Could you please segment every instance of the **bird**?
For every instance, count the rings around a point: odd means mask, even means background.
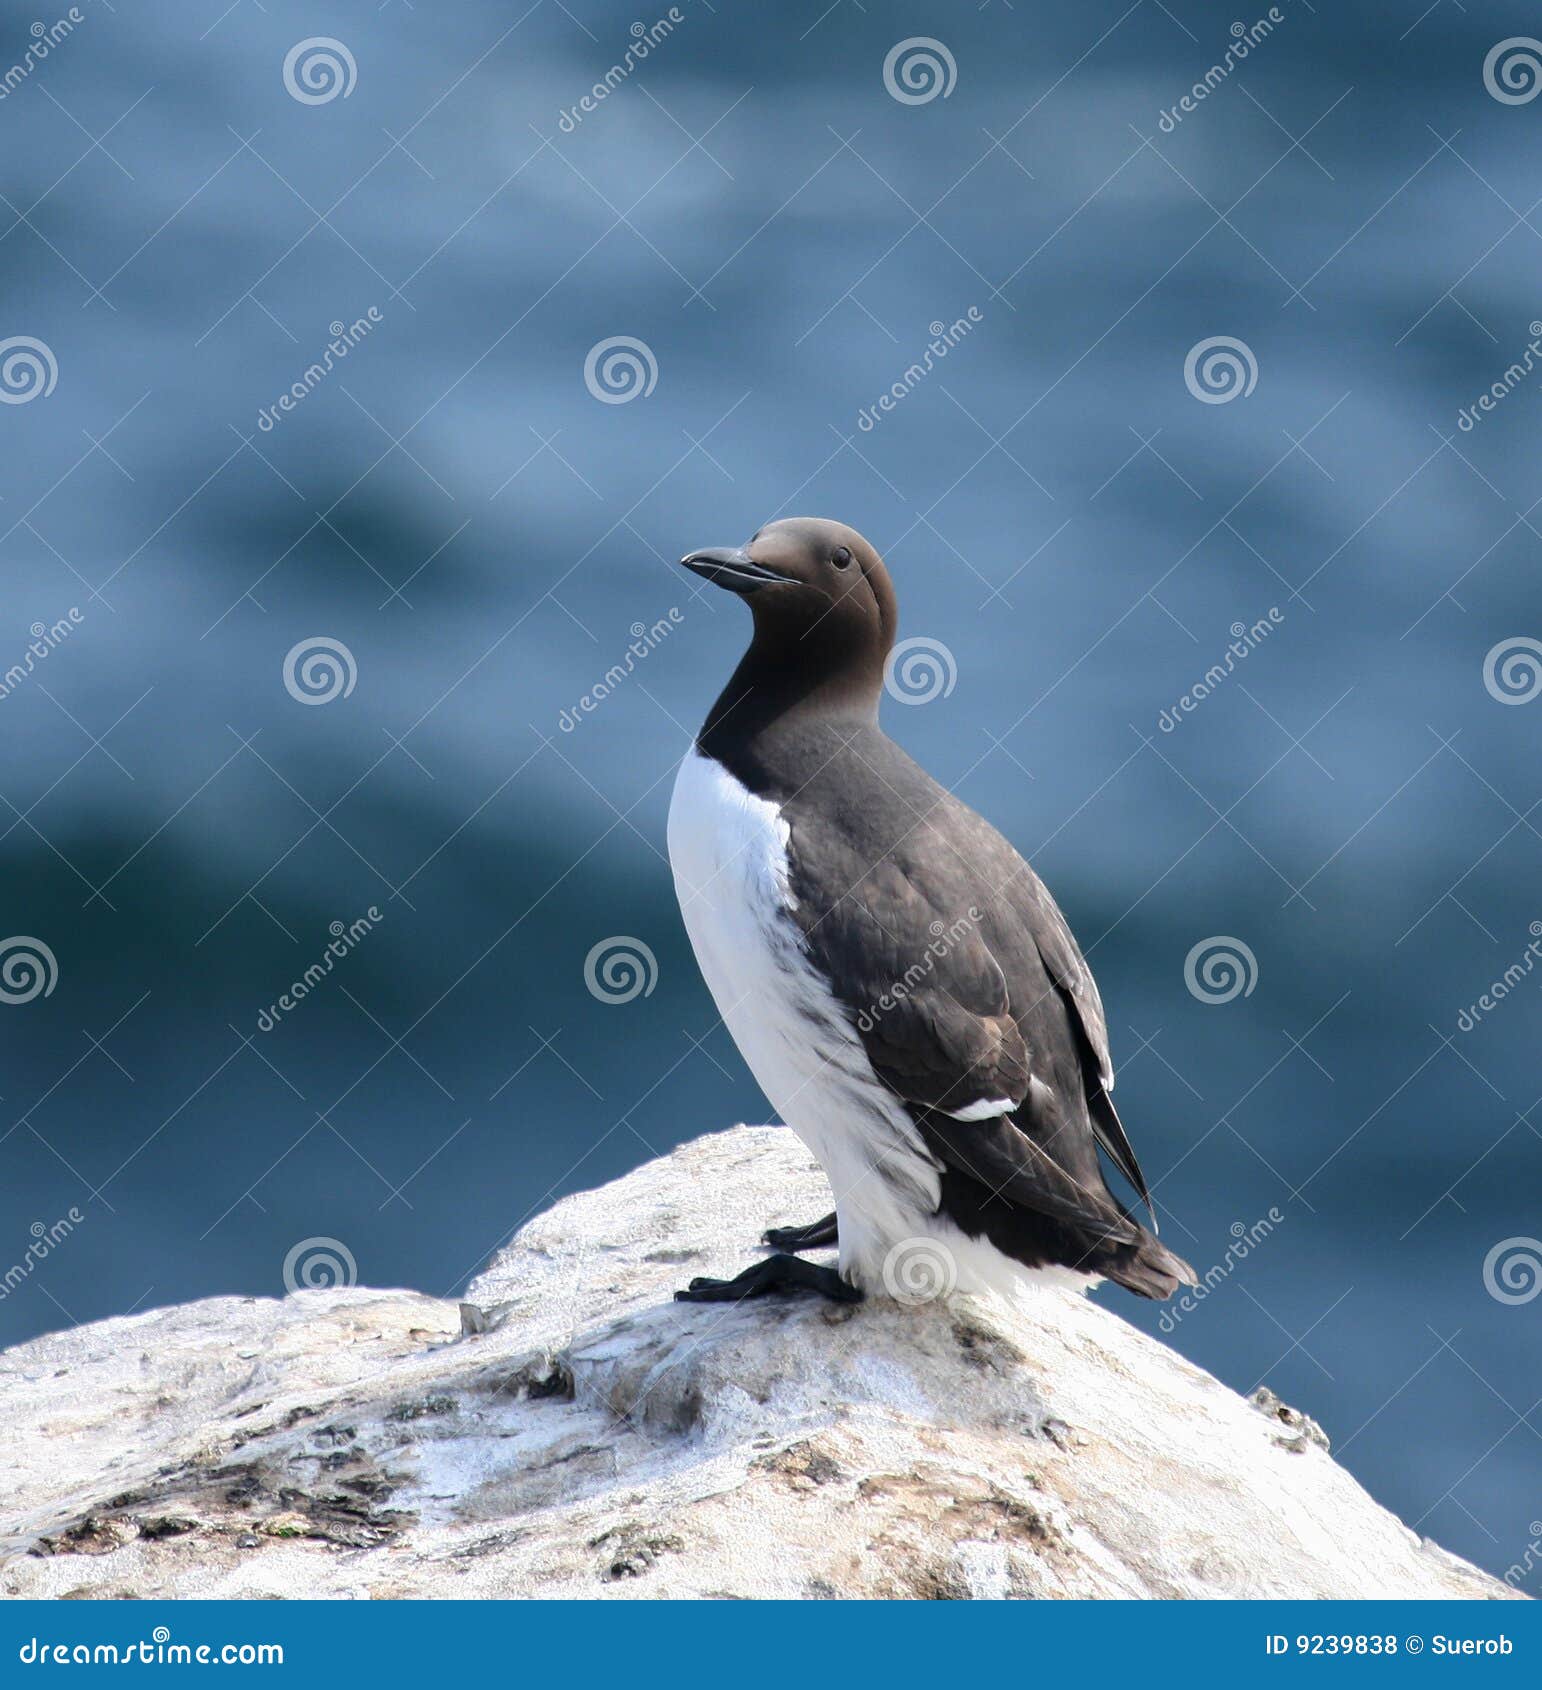
[[[1047,1278],[1085,1289],[1105,1279],[1154,1300],[1197,1282],[1191,1269],[1113,1195],[1102,1173],[1105,1156],[1151,1212],[1150,1190],[1111,1099],[1114,1077],[1100,993],[1066,920],[1039,876],[999,831],[925,772],[879,725],[879,707],[899,616],[895,588],[878,551],[852,528],[828,519],[786,518],[762,526],[744,546],[689,552],[682,566],[749,605],[753,638],[678,769],[667,821],[668,855],[685,928],[717,1010],[770,1104],[821,1164],[835,1196],[835,1212],[806,1226],[770,1229],[762,1237],[774,1250],[731,1279],[695,1278],[675,1296],[687,1302],[730,1302],[803,1288],[846,1303],[874,1294],[924,1301],[926,1290],[1015,1294]],[[837,1246],[836,1266],[806,1260],[802,1252]]]

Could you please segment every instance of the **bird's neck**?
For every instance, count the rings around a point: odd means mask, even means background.
[[[876,727],[886,653],[875,651],[853,654],[822,649],[818,637],[794,641],[767,637],[759,630],[710,712],[696,742],[704,753],[732,766],[737,756],[816,718]]]

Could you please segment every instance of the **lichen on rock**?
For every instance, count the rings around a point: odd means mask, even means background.
[[[803,1222],[829,1208],[823,1175],[785,1129],[741,1128],[700,1139],[608,1186],[565,1199],[523,1228],[454,1304],[403,1291],[331,1288],[274,1299],[221,1298],[75,1328],[0,1355],[0,1405],[14,1462],[0,1520],[0,1593],[10,1596],[393,1597],[1512,1597],[1516,1592],[1410,1532],[1335,1464],[1317,1423],[1263,1390],[1247,1401],[1093,1300],[1047,1285],[1015,1304],[954,1299],[911,1308],[876,1298],[856,1307],[797,1297],[736,1306],[673,1303],[681,1274],[736,1272],[766,1225]]]

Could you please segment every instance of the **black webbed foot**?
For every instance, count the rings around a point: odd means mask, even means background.
[[[774,1291],[813,1290],[835,1301],[854,1302],[862,1300],[862,1292],[844,1280],[836,1269],[810,1263],[795,1255],[778,1253],[757,1262],[733,1279],[694,1278],[688,1287],[675,1293],[676,1300],[696,1302],[733,1302],[762,1296]]]
[[[833,1212],[820,1220],[801,1227],[782,1227],[768,1229],[763,1235],[763,1241],[779,1251],[795,1252],[832,1245],[838,1242],[837,1215]]]

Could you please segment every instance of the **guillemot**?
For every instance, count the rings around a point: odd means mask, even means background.
[[[801,1286],[844,1301],[897,1288],[907,1249],[941,1252],[947,1288],[1006,1291],[1032,1270],[1068,1269],[1084,1287],[1106,1277],[1146,1297],[1164,1298],[1195,1275],[1112,1195],[1102,1175],[1100,1148],[1150,1209],[1150,1191],[1108,1094],[1114,1086],[1105,1016],[1095,983],[1064,917],[1038,876],[1000,833],[923,771],[879,726],[878,707],[897,624],[896,592],[876,550],[854,530],[830,520],[793,518],[767,524],[743,547],[691,552],[682,565],[749,602],[753,639],[679,769],[668,818],[668,851],[686,930],[718,1010],[770,1104],[820,1161],[835,1194],[835,1213],[806,1227],[767,1231],[775,1251],[732,1280],[694,1279],[681,1300],[729,1301]],[[804,1261],[796,1251],[837,1244],[837,1268]]]

